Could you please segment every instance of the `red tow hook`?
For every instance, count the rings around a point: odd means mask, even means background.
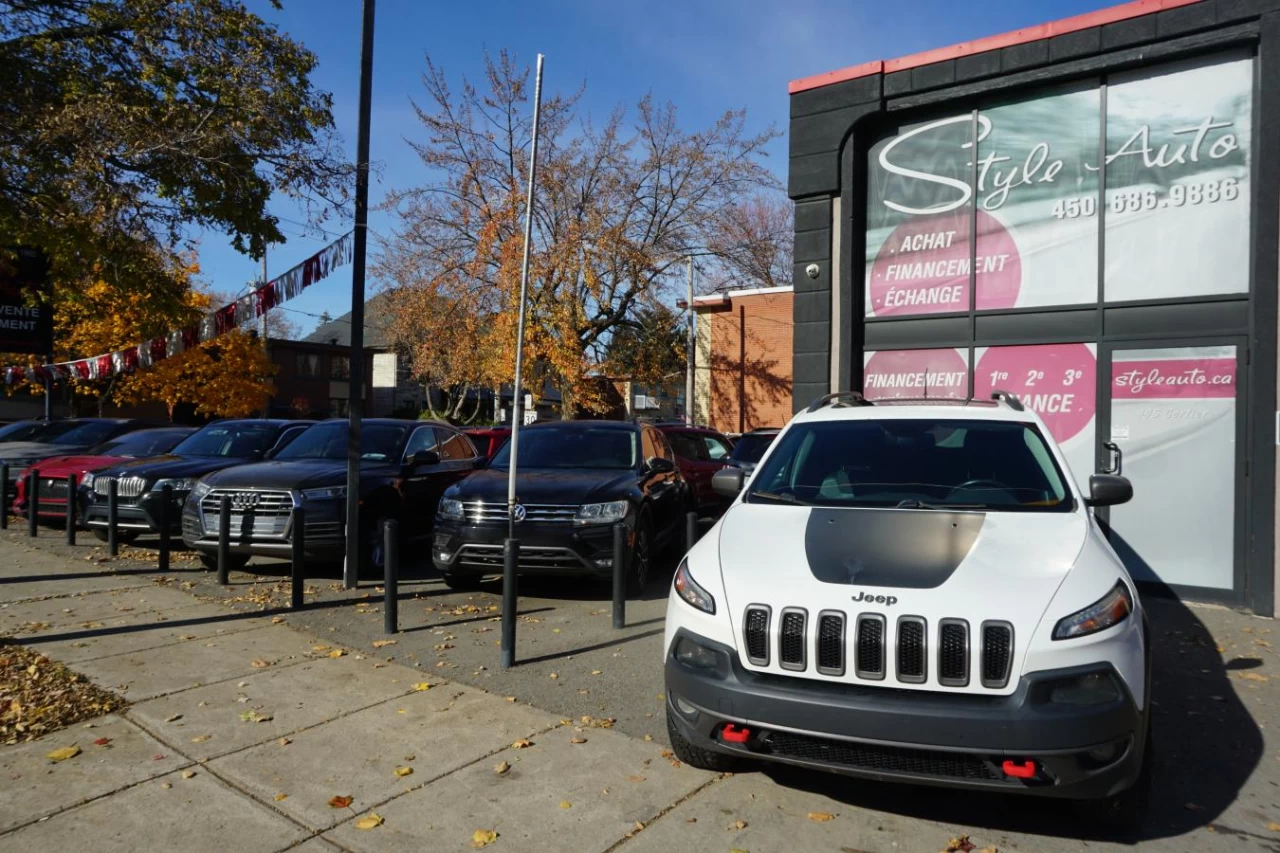
[[[721,739],[725,742],[730,743],[743,744],[747,742],[750,736],[750,730],[745,727],[739,728],[732,724],[725,724],[721,732]]]
[[[1035,777],[1037,773],[1036,761],[1030,760],[1021,763],[1010,760],[1005,760],[1002,765],[1002,770],[1004,774],[1010,777],[1021,779],[1031,779]]]

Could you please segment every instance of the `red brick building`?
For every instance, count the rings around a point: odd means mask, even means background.
[[[792,414],[793,318],[793,288],[788,286],[724,292],[694,298],[694,307],[697,317],[694,410],[694,421],[727,433],[742,433],[759,427],[782,426]]]

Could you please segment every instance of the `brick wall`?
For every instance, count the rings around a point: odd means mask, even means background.
[[[766,291],[748,291],[743,295],[728,293],[725,300],[698,304],[698,332],[709,340],[709,347],[699,343],[698,414],[707,413],[705,423],[723,432],[736,433],[762,427],[784,425],[792,414],[793,294],[790,287]]]

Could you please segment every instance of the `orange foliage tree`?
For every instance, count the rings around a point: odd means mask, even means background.
[[[543,97],[525,348],[531,390],[550,382],[561,392],[563,417],[605,408],[600,376],[610,372],[609,342],[619,330],[638,326],[641,310],[667,301],[688,253],[712,243],[713,230],[736,200],[777,182],[760,162],[776,131],[748,132],[744,110],[728,111],[709,126],[688,132],[677,123],[675,107],[644,98],[631,113],[619,107],[600,126],[576,114],[577,95]],[[529,74],[504,52],[486,60],[486,90],[465,82],[455,95],[442,70],[427,60],[427,105],[415,105],[426,139],[411,143],[433,178],[427,185],[390,192],[385,206],[399,214],[399,225],[382,246],[376,270],[391,286],[393,329],[422,381],[452,391],[507,382],[513,373],[530,127]]]
[[[154,400],[164,403],[172,421],[176,406],[183,403],[194,404],[196,414],[227,417],[245,417],[260,411],[265,397],[273,394],[275,389],[272,380],[276,368],[267,357],[260,341],[238,329],[158,362],[148,369],[124,377],[115,394],[120,402],[135,403]]]

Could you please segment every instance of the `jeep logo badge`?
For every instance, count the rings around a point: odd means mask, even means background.
[[[899,599],[895,596],[877,595],[870,595],[860,591],[857,595],[852,597],[852,602],[861,602],[881,604],[891,607],[897,603]]]

